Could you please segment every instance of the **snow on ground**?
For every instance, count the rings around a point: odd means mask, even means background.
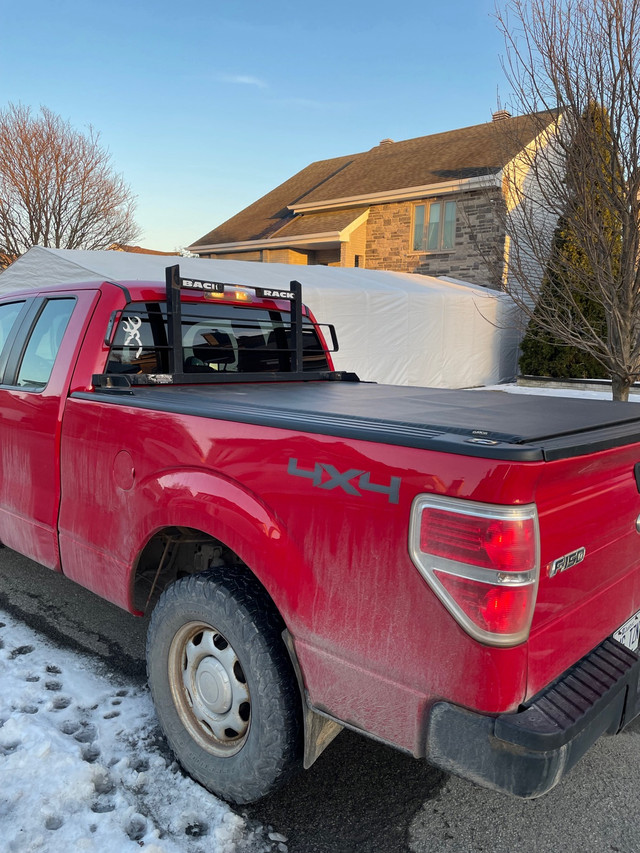
[[[547,396],[581,398],[611,400],[611,390],[586,390],[578,389],[519,386],[515,384],[501,384],[497,385],[480,387],[473,390],[484,390],[501,391],[514,394],[527,394]],[[640,402],[640,389],[638,390],[631,390],[629,396],[629,402]]]
[[[0,845],[3,853],[125,853],[142,849],[151,853],[286,853],[285,838],[235,814],[229,807],[182,774],[161,738],[148,690],[102,673],[99,664],[72,652],[56,648],[0,610]]]

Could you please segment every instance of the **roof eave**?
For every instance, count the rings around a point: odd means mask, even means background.
[[[288,237],[272,238],[213,244],[196,244],[186,247],[188,251],[199,253],[208,251],[225,252],[239,252],[258,249],[300,247],[304,244],[315,243],[339,243],[342,232],[334,231],[329,232]]]
[[[457,192],[463,192],[481,188],[501,186],[501,169],[492,174],[435,183],[425,185],[380,192],[305,203],[295,203],[287,208],[296,213],[305,213],[377,203],[385,203],[407,200]]]
[[[274,237],[221,244],[215,244],[192,246],[187,247],[188,251],[197,251],[240,252],[249,249],[304,247],[308,248],[313,244],[336,244],[342,242],[348,242],[352,233],[369,218],[369,210],[368,208],[339,231],[312,233],[304,235]]]

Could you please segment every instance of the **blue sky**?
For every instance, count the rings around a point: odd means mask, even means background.
[[[401,3],[327,0],[314,5],[284,0],[223,2],[194,0],[187,3],[141,0],[100,4],[74,0],[11,2],[0,2],[8,32],[0,52],[0,107],[20,102],[35,109],[44,104],[83,131],[93,125],[138,199],[136,218],[142,229],[140,245],[170,251],[188,245],[312,161],[367,150],[386,137],[400,140],[488,121],[499,97],[508,106],[508,93],[499,62],[504,47],[493,18],[494,0],[452,0],[449,4],[410,0]]]

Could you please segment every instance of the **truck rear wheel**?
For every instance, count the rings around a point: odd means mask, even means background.
[[[234,569],[218,569],[180,579],[165,590],[153,613],[147,636],[147,671],[152,694],[161,726],[178,761],[191,776],[214,793],[235,804],[256,801],[279,786],[302,765],[301,705],[294,672],[281,635],[282,625],[272,603],[254,579]]]

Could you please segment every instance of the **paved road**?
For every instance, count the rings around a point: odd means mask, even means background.
[[[272,826],[287,837],[289,853],[514,853],[520,850],[535,853],[637,853],[640,849],[640,798],[637,791],[640,762],[640,721],[617,738],[603,738],[561,785],[539,801],[519,801],[484,790],[430,768],[426,764],[344,731],[312,768],[288,788],[245,810],[250,817]],[[60,577],[3,548],[0,552],[0,606],[59,644],[89,653],[103,661],[106,667],[143,681],[145,624]]]

